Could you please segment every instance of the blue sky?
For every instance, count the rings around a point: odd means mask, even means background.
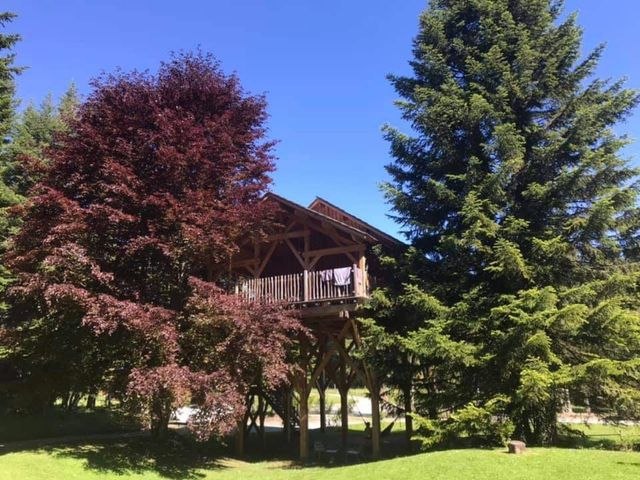
[[[397,97],[385,78],[386,73],[408,73],[412,39],[416,32],[418,14],[426,5],[426,0],[327,0],[319,1],[293,0],[173,1],[165,0],[4,0],[2,8],[20,14],[10,28],[24,36],[17,50],[19,64],[30,67],[18,80],[18,93],[24,104],[31,100],[39,102],[49,91],[58,97],[73,80],[84,94],[88,92],[88,81],[99,73],[116,69],[153,69],[174,50],[201,48],[216,55],[227,72],[236,72],[247,90],[268,95],[270,137],[278,140],[278,170],[275,176],[275,192],[306,205],[318,194],[394,235],[399,229],[387,216],[388,209],[377,185],[387,177],[383,166],[389,162],[388,146],[381,137],[380,128],[383,123],[402,125],[393,103]],[[585,1],[567,0],[566,12],[579,10],[579,20],[585,29],[584,52],[605,41],[608,46],[597,75],[608,78],[629,77],[629,86],[640,89],[640,3],[635,0]],[[618,129],[640,140],[640,111]],[[640,145],[634,145],[625,152],[638,165]]]

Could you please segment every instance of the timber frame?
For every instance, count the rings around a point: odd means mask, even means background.
[[[371,431],[371,455],[376,458],[380,453],[380,387],[373,371],[363,362],[356,359],[353,352],[362,346],[356,308],[367,299],[377,270],[377,264],[371,250],[376,244],[393,249],[402,246],[401,242],[321,198],[316,198],[308,208],[269,192],[263,200],[273,202],[277,205],[277,220],[280,227],[264,238],[248,238],[228,265],[217,267],[218,272],[226,271],[228,287],[247,301],[286,302],[299,310],[300,317],[311,334],[299,338],[299,368],[291,382],[291,387],[273,393],[256,384],[247,398],[247,413],[238,426],[236,437],[236,454],[243,455],[246,435],[254,428],[264,442],[264,418],[269,407],[283,419],[285,437],[290,441],[295,427],[299,429],[299,457],[305,461],[309,455],[308,399],[313,388],[317,388],[320,395],[320,421],[322,431],[326,425],[324,394],[329,382],[334,383],[340,393],[342,450],[346,451],[348,443],[348,391],[356,379],[370,391],[372,406]],[[295,402],[299,409],[292,408]]]

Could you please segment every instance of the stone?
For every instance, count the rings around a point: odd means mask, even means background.
[[[520,441],[510,441],[508,444],[508,450],[510,454],[517,454],[524,453],[526,450],[526,445],[524,442]]]

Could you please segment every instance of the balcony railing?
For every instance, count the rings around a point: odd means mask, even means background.
[[[235,286],[235,293],[242,296],[246,301],[261,301],[269,303],[281,302],[298,303],[321,301],[328,301],[353,298],[362,298],[368,295],[366,273],[355,266],[351,267],[314,271],[307,271],[300,273],[242,280]]]

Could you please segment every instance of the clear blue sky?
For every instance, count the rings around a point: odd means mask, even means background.
[[[274,191],[306,205],[318,194],[394,235],[399,228],[385,216],[388,210],[377,185],[387,177],[383,166],[389,162],[388,147],[381,137],[380,128],[384,122],[401,125],[393,101],[397,97],[385,78],[386,73],[408,73],[412,37],[416,34],[418,13],[426,6],[426,0],[325,0],[321,1],[289,0],[178,1],[156,0],[5,0],[1,8],[17,13],[19,17],[10,28],[23,35],[23,42],[17,47],[18,63],[30,67],[18,80],[18,93],[24,104],[31,100],[39,102],[49,91],[58,97],[73,80],[82,92],[88,92],[88,80],[103,71],[116,69],[154,69],[173,50],[201,48],[218,56],[227,72],[235,71],[249,91],[268,95],[270,137],[280,140]],[[579,20],[585,29],[585,51],[606,40],[608,46],[598,74],[602,77],[629,77],[629,86],[640,88],[640,3],[636,0],[585,1],[567,0],[566,11],[579,10]],[[640,140],[640,111],[619,129]],[[634,145],[626,151],[638,164],[640,145]]]

